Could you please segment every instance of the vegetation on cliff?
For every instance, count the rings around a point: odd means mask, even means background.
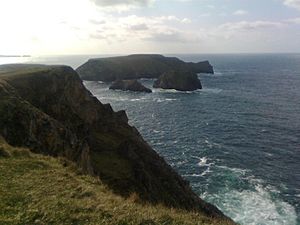
[[[120,199],[134,197],[144,204],[163,205],[167,207],[193,211],[209,217],[219,218],[215,221],[228,220],[216,207],[203,201],[192,191],[187,182],[178,175],[143,139],[136,129],[127,124],[128,119],[124,111],[114,112],[110,106],[101,104],[83,85],[78,75],[72,68],[65,66],[19,65],[1,65],[0,70],[0,134],[9,145],[28,149],[33,152],[63,158],[73,162],[82,172],[99,178],[102,185],[112,192],[118,195]],[[2,157],[1,165],[10,165],[12,171],[7,171],[5,177],[11,177],[15,168],[24,172],[21,168],[6,160],[16,160],[8,156],[13,154],[5,148],[0,151]],[[39,179],[31,175],[38,173],[38,169],[29,163],[30,172],[27,176],[38,183]],[[34,200],[30,199],[25,204],[35,204],[39,201],[51,201],[45,195]],[[68,190],[69,186],[63,183],[56,190]],[[21,196],[23,187],[18,186]],[[50,164],[49,177],[53,169]],[[40,189],[32,183],[30,187]],[[52,179],[64,179],[55,176]],[[30,194],[24,189],[24,195]],[[13,204],[18,207],[18,200]],[[47,158],[49,163],[54,161]],[[39,160],[44,159],[41,155]],[[18,174],[16,179],[21,177]]]
[[[213,224],[218,225],[229,225],[233,223],[220,219],[210,218],[199,212],[188,212],[184,210],[171,208],[167,208],[161,205],[142,204],[137,196],[133,194],[126,199],[115,194],[97,178],[85,175],[75,164],[63,158],[55,158],[31,153],[27,148],[16,148],[9,145],[0,137],[0,224],[14,225],[21,224],[33,224],[37,225],[48,224],[72,224],[131,225],[135,224],[146,225],[164,224],[165,225],[194,225],[196,224],[207,225]]]

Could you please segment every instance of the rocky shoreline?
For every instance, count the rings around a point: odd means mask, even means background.
[[[74,162],[88,174],[99,177],[103,183],[109,187],[113,192],[125,197],[136,193],[141,201],[156,204],[162,204],[166,206],[201,212],[211,217],[229,220],[223,213],[214,206],[200,199],[191,189],[187,182],[172,169],[143,139],[137,130],[127,123],[128,119],[124,111],[120,112],[114,112],[109,104],[104,105],[95,98],[84,86],[78,75],[72,68],[65,66],[23,65],[0,65],[0,134],[10,145],[29,148],[32,152],[59,157],[64,157]]]

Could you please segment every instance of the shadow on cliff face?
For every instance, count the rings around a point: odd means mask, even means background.
[[[89,174],[99,176],[102,182],[115,192],[126,197],[137,195],[140,201],[156,204],[160,203],[172,207],[200,211],[210,216],[217,217],[225,217],[217,208],[203,201],[192,191],[187,182],[180,177],[143,139],[136,129],[128,125],[125,112],[114,112],[110,106],[102,104],[86,90],[76,72],[69,67],[63,66],[18,65],[0,66],[0,133],[10,145],[27,147],[35,152],[55,156],[63,156],[75,162]]]

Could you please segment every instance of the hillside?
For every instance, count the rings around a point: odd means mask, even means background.
[[[97,178],[86,175],[72,163],[62,158],[57,158],[30,153],[29,149],[10,147],[1,137],[0,145],[0,224],[14,225],[15,224],[86,224],[99,224],[103,225],[110,224],[122,225],[137,224],[151,225],[160,224],[181,224],[194,225],[196,224],[207,225],[213,224],[218,225],[228,225],[233,224],[227,221],[208,217],[200,213],[176,209],[167,208],[161,205],[153,206],[149,204],[140,204],[137,196],[133,194],[127,199],[121,197],[115,194]]]
[[[76,69],[80,76],[84,80],[92,80],[110,82],[118,79],[123,80],[129,79],[150,78],[157,78],[164,73],[173,70],[178,71],[182,71],[196,73],[214,73],[213,68],[207,61],[196,63],[191,62],[187,63],[175,57],[166,57],[162,55],[140,54],[141,55],[135,55],[123,56],[117,57],[101,58],[91,59]]]
[[[143,203],[163,205],[169,207],[200,212],[210,217],[228,219],[217,208],[201,199],[192,191],[187,182],[174,171],[143,139],[137,130],[129,125],[127,117],[124,111],[114,112],[110,106],[101,104],[83,85],[78,75],[72,68],[65,66],[19,65],[1,65],[0,70],[0,135],[12,146],[26,148],[35,153],[65,158],[72,162],[85,173],[99,178],[104,185],[112,192],[124,198],[128,198],[134,195]]]

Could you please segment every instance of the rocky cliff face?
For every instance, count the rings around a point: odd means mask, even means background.
[[[215,207],[203,201],[192,191],[187,182],[180,177],[143,139],[136,129],[128,125],[125,111],[114,112],[110,106],[101,104],[83,85],[77,73],[68,66],[16,65],[1,65],[0,70],[0,133],[10,145],[27,147],[35,152],[55,156],[63,156],[75,162],[88,173],[99,177],[101,181],[116,193],[126,197],[135,194],[143,201],[153,203],[161,203],[168,206],[200,211],[215,217],[224,217],[222,213]]]
[[[151,93],[152,91],[151,89],[147,88],[141,84],[141,83],[136,80],[117,80],[113,82],[109,88],[109,89],[116,90],[131,91],[138,92],[142,92]]]
[[[174,89],[180,91],[193,91],[198,89],[202,89],[202,86],[200,81],[198,78],[196,73],[183,71],[169,71],[160,76],[154,83],[153,87],[156,88],[170,89]]]
[[[157,78],[164,73],[173,70],[183,70],[192,72],[197,73],[213,73],[213,68],[208,61],[201,62],[197,63],[187,63],[175,57],[165,57],[161,55],[146,55],[133,55],[118,57],[103,58],[95,59],[91,59],[76,69],[80,76],[84,80],[95,80],[109,82],[119,79],[122,80],[128,79],[151,78]]]

